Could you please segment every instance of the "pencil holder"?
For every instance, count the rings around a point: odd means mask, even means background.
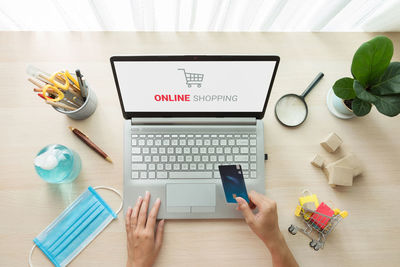
[[[65,114],[69,117],[76,120],[82,120],[87,118],[92,115],[95,111],[97,106],[97,97],[93,90],[92,90],[90,86],[87,87],[88,93],[86,99],[86,100],[82,105],[82,106],[72,111],[65,110],[61,108],[57,107],[54,107],[54,109],[61,113]]]

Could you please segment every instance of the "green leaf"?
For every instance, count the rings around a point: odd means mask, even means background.
[[[355,98],[352,102],[352,109],[353,111],[356,116],[364,116],[370,112],[372,105],[369,103],[358,98]]]
[[[358,99],[362,100],[363,102],[372,103],[375,105],[379,112],[385,115],[392,117],[398,115],[400,112],[400,95],[380,96],[372,94],[364,89],[362,85],[356,80],[354,82],[354,89],[356,93]],[[358,116],[359,116],[354,109],[353,108],[353,112]],[[355,102],[353,100],[352,109]],[[357,105],[361,105],[358,102]]]
[[[353,87],[356,94],[358,98],[362,100],[367,102],[372,103],[375,101],[376,101],[376,96],[365,90],[365,89],[361,84],[359,81],[355,80],[354,81]]]
[[[377,83],[371,89],[371,93],[375,94],[376,95],[383,95],[400,94],[400,62],[391,62],[388,67],[384,73],[379,79]]]
[[[333,86],[333,90],[336,96],[337,96],[342,99],[348,100],[349,99],[354,99],[356,96],[356,94],[353,88],[354,79],[346,77],[338,80],[337,80]]]
[[[393,55],[393,45],[392,41],[388,38],[384,36],[377,36],[371,40],[362,44],[358,49],[354,55],[351,68],[351,71],[353,75],[363,86],[367,87],[374,84],[384,72],[388,66]]]
[[[397,96],[381,96],[377,97],[377,99],[373,104],[377,107],[378,111],[385,115],[392,117],[398,115],[400,112],[400,95],[395,95]]]

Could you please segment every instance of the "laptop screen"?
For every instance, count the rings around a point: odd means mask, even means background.
[[[250,60],[234,61],[125,61],[113,61],[114,74],[119,90],[121,104],[125,112],[135,113],[162,112],[172,112],[185,113],[189,112],[202,113],[226,112],[231,113],[262,113],[271,89],[277,63],[275,60],[255,61]]]

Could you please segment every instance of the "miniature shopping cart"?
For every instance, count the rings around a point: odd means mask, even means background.
[[[177,69],[180,70],[182,70],[184,73],[186,81],[186,83],[189,88],[193,85],[197,85],[197,87],[201,87],[202,82],[203,80],[204,74],[194,73],[190,73],[185,71],[185,69],[181,68]]]
[[[311,239],[309,245],[316,251],[324,247],[324,245],[329,234],[334,230],[338,223],[348,215],[348,211],[341,211],[338,209],[330,209],[325,203],[318,204],[318,201],[315,195],[308,195],[308,202],[301,201],[300,197],[300,205],[297,206],[295,213],[296,217],[301,217],[305,224],[305,228],[300,227],[292,224],[288,229],[289,232],[294,235],[299,231]],[[317,209],[310,209],[309,206],[315,206]],[[324,212],[319,212],[318,210],[322,211]],[[311,199],[311,197],[315,199]]]

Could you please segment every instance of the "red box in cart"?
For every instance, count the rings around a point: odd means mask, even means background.
[[[316,212],[318,213],[313,213],[311,217],[310,216],[310,221],[315,225],[319,227],[320,229],[324,229],[328,223],[330,219],[334,214],[334,211],[327,205],[323,202],[322,201],[318,207],[317,206]],[[327,216],[322,216],[325,215]]]

